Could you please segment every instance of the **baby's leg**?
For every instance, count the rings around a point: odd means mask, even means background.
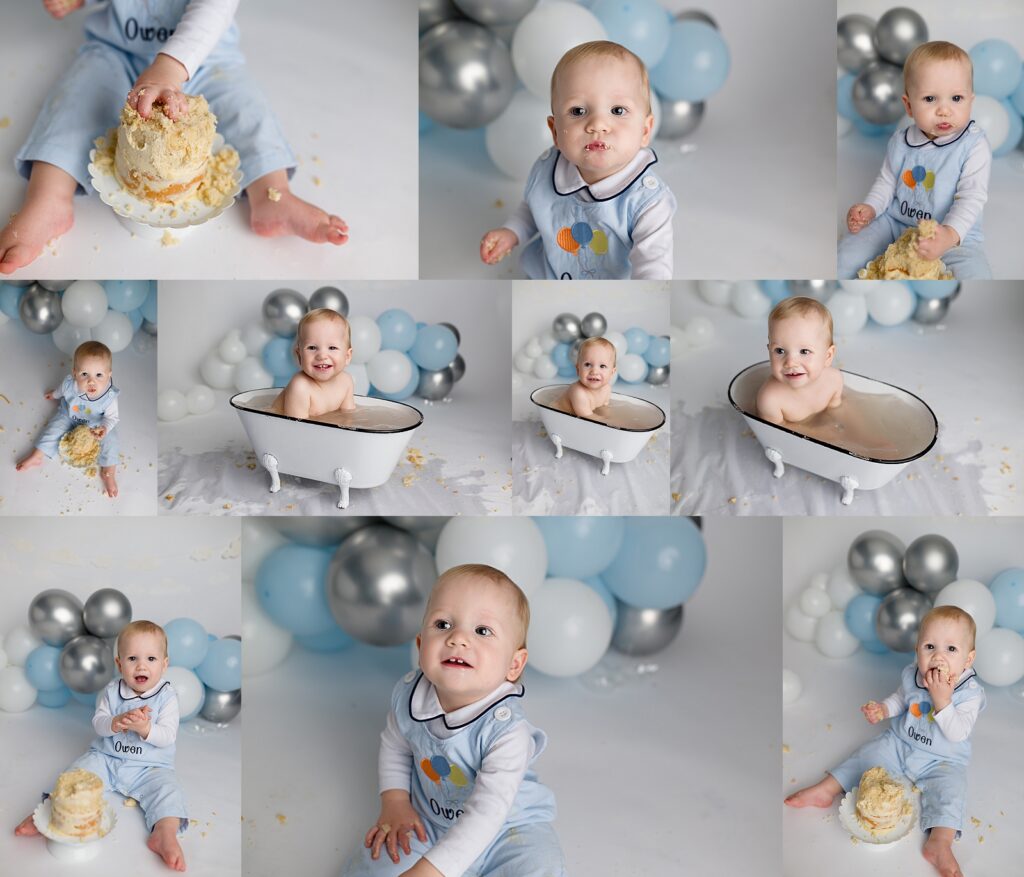
[[[297,197],[290,191],[286,171],[281,169],[262,176],[249,185],[246,190],[250,205],[250,224],[253,231],[263,237],[296,236],[315,243],[344,244],[348,239],[348,225],[341,218]]]
[[[922,851],[924,858],[932,864],[942,877],[963,877],[957,861],[952,851],[952,844],[957,832],[951,828],[932,828]]]
[[[952,851],[953,840],[960,835],[965,819],[966,783],[966,769],[964,765],[947,762],[936,762],[912,778],[921,791],[921,828],[930,833],[921,853],[943,877],[963,877]]]
[[[72,763],[67,769],[79,767],[94,773],[103,781],[105,790],[110,788],[110,778],[106,759],[102,755],[92,752],[87,752]],[[15,828],[15,836],[36,836],[40,834],[34,823],[32,813]],[[44,800],[48,793],[44,793],[42,797]],[[49,788],[53,788],[54,782]]]
[[[803,789],[786,799],[785,803],[791,806],[801,807],[806,806],[828,807],[841,791],[848,791],[859,784],[862,774],[871,767],[882,765],[888,772],[898,775],[904,775],[900,746],[905,746],[890,730],[865,744],[837,767],[829,771],[829,776],[813,786]],[[824,800],[826,795],[832,795],[828,800]]]
[[[173,768],[123,766],[119,773],[119,791],[136,799],[144,814],[147,827],[151,833],[146,845],[161,857],[168,866],[175,870],[185,871],[185,861],[177,836],[187,830],[188,821],[184,795]]]
[[[825,808],[830,807],[837,795],[843,793],[843,788],[837,780],[831,774],[827,774],[825,778],[812,786],[806,787],[792,794],[785,799],[784,803],[788,806],[799,808],[806,807],[814,807]]]
[[[894,242],[901,232],[884,212],[857,234],[847,234],[839,241],[838,252],[837,278],[842,279],[856,279],[858,270],[865,267],[867,263],[885,251],[888,245]]]
[[[478,874],[482,877],[500,877],[507,874],[513,874],[517,877],[563,877],[566,873],[564,859],[557,835],[550,823],[542,822],[507,828],[490,846],[471,866],[468,873]]]
[[[342,868],[341,877],[397,877],[413,866],[432,846],[431,842],[423,843],[417,838],[415,832],[409,832],[410,854],[407,856],[399,845],[399,863],[394,863],[383,846],[377,860],[371,859],[371,850],[363,846],[352,854]]]
[[[74,425],[73,421],[59,409],[50,418],[36,442],[34,450],[18,462],[16,469],[21,471],[40,466],[47,460],[57,454],[60,440]]]
[[[973,242],[968,237],[968,242],[960,246],[952,248],[941,257],[943,261],[957,280],[972,279],[991,279],[992,273],[983,249],[981,245]]]
[[[33,164],[25,199],[17,212],[0,232],[0,273],[9,274],[35,260],[48,242],[67,232],[73,225],[73,197],[78,185],[74,178],[57,166],[36,160]]]
[[[101,450],[98,462],[100,466],[100,475],[105,495],[113,498],[118,495],[118,487],[116,477],[116,472],[119,459],[119,441],[116,425],[111,431],[107,432],[101,441]]]
[[[176,817],[166,817],[157,821],[147,841],[147,847],[160,856],[163,860],[172,870],[181,871],[186,871],[184,855],[177,839],[177,832],[179,821]]]

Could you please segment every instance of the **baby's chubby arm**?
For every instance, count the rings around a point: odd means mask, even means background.
[[[480,247],[480,257],[483,262],[490,265],[496,264],[506,257],[519,243],[519,237],[510,229],[502,227],[488,231],[481,240]]]
[[[768,422],[781,425],[785,420],[781,405],[781,401],[778,396],[775,378],[769,378],[758,391],[757,398],[757,415]]]
[[[182,63],[161,51],[147,68],[139,75],[128,94],[127,101],[144,118],[150,118],[154,104],[159,103],[163,105],[169,118],[176,121],[187,113],[187,100],[180,87],[188,80],[188,72]]]
[[[356,410],[357,406],[354,399],[354,379],[347,373],[343,372],[340,376],[344,390],[343,398],[339,406],[339,410],[344,411],[352,411]]]
[[[850,207],[847,216],[847,225],[848,229],[851,233],[856,234],[873,221],[876,216],[876,212],[874,208],[865,203],[859,203]]]
[[[310,415],[311,403],[311,395],[307,377],[301,372],[297,372],[291,379],[281,395],[281,401],[282,411],[286,416],[303,419],[308,419]]]

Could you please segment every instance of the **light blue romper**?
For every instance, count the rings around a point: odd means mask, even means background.
[[[413,719],[411,706],[417,686],[429,684],[421,673],[409,673],[394,687],[391,706],[400,731],[413,750],[413,759],[410,794],[415,811],[421,816],[429,840],[425,845],[410,832],[411,857],[401,853],[397,866],[383,849],[376,862],[365,847],[353,855],[343,871],[343,877],[396,877],[409,868],[437,842],[457,820],[474,789],[476,775],[488,751],[501,736],[525,719],[520,701],[524,692],[508,695],[446,740],[436,737],[426,727],[430,719]],[[539,782],[532,769],[527,769],[502,830],[465,873],[466,877],[565,877],[561,848],[551,823],[556,814],[554,796],[550,790]],[[535,745],[534,761],[546,747],[545,733],[529,725]]]
[[[112,0],[108,9],[91,14],[85,21],[86,40],[47,97],[30,134],[15,158],[16,168],[27,180],[33,161],[43,161],[58,166],[78,181],[78,195],[89,191],[88,156],[94,140],[116,126],[127,95],[137,76],[153,62],[184,12],[190,0]],[[291,175],[297,163],[262,92],[251,79],[239,46],[238,26],[233,22],[191,79],[181,87],[186,94],[204,95],[217,119],[217,130],[239,154],[244,186],[274,170],[287,169]]]
[[[84,424],[92,428],[101,426],[103,417],[108,407],[119,396],[119,390],[111,383],[103,394],[96,399],[89,399],[86,394],[78,391],[74,376],[68,375],[55,395],[60,397],[58,409],[50,418],[34,446],[51,459],[58,453],[60,439],[73,427]],[[119,443],[117,426],[107,432],[100,441],[100,454],[98,462],[101,467],[118,465]]]
[[[857,271],[879,255],[909,227],[916,227],[920,219],[934,219],[941,224],[953,205],[963,166],[971,150],[986,135],[973,120],[957,139],[941,145],[930,141],[914,146],[908,142],[909,128],[895,132],[889,140],[886,160],[896,174],[896,186],[894,196],[887,210],[856,234],[846,234],[838,244],[838,278],[843,279],[856,278]],[[957,279],[990,279],[991,272],[983,250],[983,237],[980,217],[958,246],[950,249],[942,256],[942,260]]]
[[[871,767],[882,766],[891,774],[907,777],[921,789],[921,828],[926,831],[933,827],[955,828],[959,836],[966,818],[966,770],[971,752],[970,739],[955,743],[945,738],[932,713],[931,695],[919,680],[916,664],[910,664],[902,670],[901,686],[908,703],[907,713],[893,717],[888,731],[863,746],[830,773],[847,792],[859,784],[862,774]],[[953,691],[951,705],[958,705],[981,697],[981,710],[985,705],[985,692],[972,669]]]
[[[567,192],[558,192],[555,182],[555,169],[561,152],[551,147],[535,163],[528,178],[524,198],[540,233],[522,250],[521,265],[530,279],[629,279],[631,275],[632,232],[637,218],[652,201],[667,195],[675,206],[674,197],[664,182],[650,169],[657,161],[657,157],[637,173],[634,179],[617,194],[603,200],[586,201],[579,196],[586,186]]]
[[[103,779],[105,789],[136,799],[144,814],[147,827],[151,832],[157,821],[166,817],[179,817],[179,834],[187,829],[188,821],[184,795],[174,771],[175,744],[165,747],[158,747],[146,742],[135,731],[123,731],[109,737],[96,737],[87,753],[75,760],[70,767],[87,769]],[[144,706],[150,706],[151,720],[155,722],[165,703],[178,697],[169,681],[165,681],[156,692],[146,697],[138,695],[119,679],[108,684],[102,695],[112,716]]]

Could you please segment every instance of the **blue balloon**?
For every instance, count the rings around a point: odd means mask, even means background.
[[[859,133],[869,137],[881,137],[891,135],[896,129],[896,124],[880,125],[868,122],[859,116],[852,120]]]
[[[652,366],[665,366],[669,365],[671,358],[671,344],[670,339],[659,336],[652,336],[644,357],[648,364]]]
[[[702,535],[694,523],[687,518],[647,517],[626,517],[625,534],[621,549],[601,577],[618,599],[634,607],[664,609],[684,603],[700,584],[706,565],[706,551]]]
[[[257,595],[263,608],[275,623],[300,636],[312,636],[328,632],[337,626],[328,604],[326,594],[326,578],[335,547],[323,548],[289,544],[276,548],[265,557],[258,570],[255,585]]]
[[[0,311],[9,318],[17,320],[20,319],[19,310],[20,300],[25,291],[25,287],[20,287],[5,283],[0,283]]]
[[[38,690],[36,702],[45,707],[52,708],[59,708],[64,706],[72,699],[72,691],[66,686],[63,685],[59,688],[47,691]],[[95,694],[91,695],[95,703]]]
[[[1024,634],[1024,568],[1009,568],[999,573],[989,585],[996,604],[996,626],[1012,629]]]
[[[124,313],[128,313],[142,306],[150,292],[150,280],[108,280],[102,284],[106,292],[108,305],[111,309]]]
[[[416,325],[417,332],[421,329],[428,325],[428,324],[422,321],[418,321],[417,320]]]
[[[594,234],[593,230],[589,224],[581,221],[573,224],[570,230],[572,238],[581,246],[585,246],[590,243],[593,238]]]
[[[542,516],[533,518],[547,545],[548,563],[547,573],[549,577],[563,577],[582,579],[599,574],[608,567],[622,546],[625,529],[624,520],[620,517],[590,516]]]
[[[955,280],[915,280],[910,282],[910,286],[915,293],[922,298],[947,298],[953,294],[959,286],[959,282]]]
[[[428,325],[416,332],[414,343],[409,351],[409,356],[416,365],[423,369],[430,371],[436,371],[444,368],[452,362],[456,356],[458,345],[455,335],[447,326],[438,325]]]
[[[1011,44],[1001,39],[993,38],[978,42],[969,52],[973,67],[973,83],[975,93],[1002,99],[1010,97],[1020,85],[1022,77],[1022,65],[1021,56]]]
[[[137,332],[141,328],[144,318],[139,307],[127,313],[133,328],[133,332]]]
[[[237,639],[219,639],[210,644],[206,657],[195,669],[195,673],[205,685],[218,691],[234,691],[241,688],[242,656],[242,643]]]
[[[559,342],[552,350],[550,354],[553,362],[560,371],[565,368],[571,369],[571,373],[575,373],[575,364],[571,359],[571,346],[564,342]]]
[[[672,18],[657,0],[594,0],[590,8],[592,12],[604,26],[608,39],[626,47],[640,58],[649,69],[662,59],[669,43]]]
[[[208,633],[207,635],[210,642],[216,641],[218,638],[217,636],[211,633]]]
[[[294,373],[290,374],[276,375],[273,376],[273,386],[276,388],[282,388],[286,387]]]
[[[576,368],[572,364],[558,368],[557,376],[564,377],[575,377],[577,374]]]
[[[618,603],[608,587],[600,576],[591,576],[586,578],[582,579],[583,583],[598,593],[609,609],[614,627],[617,621],[618,609]]]
[[[156,283],[154,282],[150,284],[151,288],[149,294],[140,306],[140,310],[143,317],[151,323],[157,324],[158,302],[158,291]]]
[[[1022,80],[1010,98],[1011,103],[1019,115],[1024,115],[1024,76],[1022,76]]]
[[[274,335],[263,347],[261,357],[264,368],[273,375],[293,374],[297,366],[294,352],[295,342],[295,337],[285,337]]]
[[[876,638],[869,640],[862,640],[861,645],[866,651],[877,654],[884,654],[890,651],[886,645]]]
[[[421,111],[419,111],[419,134],[421,135],[431,130],[434,126],[433,120],[431,119]]]
[[[876,623],[878,608],[882,602],[882,598],[873,594],[863,593],[857,595],[848,602],[844,612],[844,620],[847,627],[854,636],[862,642],[877,640]]]
[[[351,645],[356,642],[339,627],[322,634],[311,636],[294,637],[295,642],[309,650],[319,652],[337,652]]]
[[[102,688],[100,692],[84,693],[71,690],[71,695],[72,699],[79,703],[95,708],[99,696],[102,695]]]
[[[631,327],[624,332],[627,343],[628,352],[643,355],[646,351],[652,337],[644,329],[637,327]]]
[[[704,22],[691,20],[676,20],[671,24],[669,43],[660,62],[650,70],[650,79],[657,92],[671,100],[704,101],[723,85],[728,75],[730,64],[729,50],[718,30]]]
[[[913,178],[916,182],[920,182],[924,180],[926,176],[926,171],[924,167],[920,165],[912,167],[912,174]]]
[[[193,669],[205,659],[210,644],[206,630],[198,621],[185,617],[174,619],[163,626],[167,638],[169,665]]]
[[[836,86],[836,98],[837,114],[854,122],[861,118],[853,103],[852,97],[853,87],[856,77],[853,73],[846,73],[837,79]]]
[[[380,398],[392,401],[402,401],[410,397],[414,393],[418,386],[420,378],[420,370],[415,364],[411,364],[411,375],[407,385],[397,392],[393,393],[386,393],[375,388],[375,395]]]
[[[1002,104],[1006,110],[1009,120],[1009,131],[1003,142],[998,145],[993,145],[993,156],[999,157],[1008,154],[1018,146],[1024,136],[1024,120],[1011,101],[1003,99]]]
[[[792,294],[786,280],[761,280],[759,283],[762,291],[770,298],[773,305],[777,304]]]
[[[416,322],[405,310],[394,308],[385,311],[378,316],[377,321],[381,334],[381,349],[393,349],[405,352],[411,349],[416,339]]]
[[[65,685],[59,674],[59,660],[62,649],[45,644],[37,647],[28,654],[24,666],[25,675],[29,683],[40,692],[57,690]]]

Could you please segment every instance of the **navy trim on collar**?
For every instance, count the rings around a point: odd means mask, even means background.
[[[157,690],[148,695],[143,695],[135,694],[132,689],[128,689],[132,696],[130,697],[125,696],[122,692],[122,686],[126,686],[126,684],[122,678],[119,682],[118,694],[122,701],[126,701],[136,699],[143,700],[147,700],[157,695],[167,686],[171,684],[169,681],[165,680]]]
[[[469,726],[484,716],[494,708],[506,700],[513,697],[523,697],[525,693],[525,687],[520,683],[513,683],[519,685],[520,691],[510,693],[496,701],[474,718],[462,724],[456,725],[448,725],[447,717],[443,710],[437,715],[422,719],[416,718],[412,712],[412,701],[419,684],[425,675],[421,671],[412,687],[409,697],[407,706],[410,720],[420,723],[426,723],[441,718],[447,730],[457,730]]]
[[[89,402],[95,403],[101,400],[112,390],[119,392],[111,380],[106,390],[98,397],[91,400],[85,392],[80,393],[76,393],[76,398],[83,399]]]
[[[954,139],[942,144],[937,144],[932,140],[926,139],[924,143],[916,144],[910,144],[908,138],[909,129],[914,126],[908,126],[904,131],[904,137],[905,145],[910,148],[920,148],[930,144],[939,148],[951,145],[963,137],[971,128],[974,123],[973,118],[960,134]]]
[[[966,676],[963,680],[956,685],[953,690],[956,691],[963,685],[977,675],[976,671],[972,668],[970,668],[970,675]],[[918,677],[920,676],[920,672],[918,668],[915,668],[915,686],[920,690],[927,691],[927,688],[922,685],[918,682]]]
[[[603,198],[595,197],[586,183],[578,188],[568,192],[560,192],[555,183],[555,175],[558,164],[558,157],[552,165],[551,180],[552,189],[557,195],[565,197],[585,190],[590,197],[596,202],[605,202],[613,200],[628,191],[647,171],[651,167],[659,161],[654,150],[649,147],[644,147],[649,149],[654,157],[652,161],[645,165],[629,183],[621,188],[616,194]],[[560,149],[557,155],[562,156]]]

